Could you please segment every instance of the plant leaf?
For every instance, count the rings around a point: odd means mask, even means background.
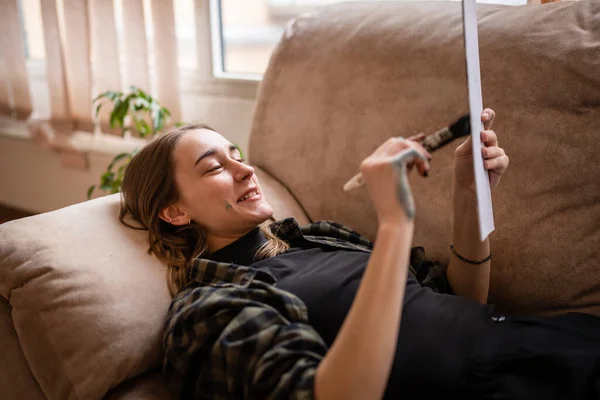
[[[135,119],[135,122],[136,128],[142,137],[146,137],[151,131],[150,127],[146,121],[142,119]]]
[[[235,148],[236,147],[240,154],[241,159],[245,159],[244,155],[241,148],[238,144],[234,144]]]
[[[119,124],[118,116],[120,112],[120,108],[122,108],[122,104],[123,104],[120,99],[117,99],[114,103],[113,110],[111,111],[110,118],[110,127],[114,129],[116,125]]]
[[[164,126],[164,116],[160,111],[153,114],[153,122],[152,120],[153,125],[152,127],[153,133],[159,132]]]
[[[87,199],[90,200],[91,198],[91,196],[96,187],[95,185],[92,185],[88,188],[87,193]]]
[[[128,157],[131,157],[130,153],[126,152],[122,152],[115,156],[114,158],[108,166],[107,169],[107,171],[111,171],[115,164],[121,160],[122,160]]]
[[[151,109],[151,103],[145,99],[143,98],[136,98],[134,101],[134,109],[137,111],[141,110],[145,110],[147,111]]]
[[[154,101],[152,97],[141,89],[137,88],[135,88],[136,94],[141,98],[151,103],[152,102]]]
[[[124,119],[128,111],[129,103],[126,97],[125,101],[119,100],[115,101],[115,106],[111,114],[110,123],[111,121],[111,127],[120,126],[118,127],[124,128]]]
[[[127,163],[120,166],[117,172],[117,177],[122,181],[123,176],[124,178],[124,173],[126,168],[128,164],[129,163]]]
[[[103,102],[99,102],[97,106],[96,105],[95,114],[95,118],[98,118],[99,114],[101,108],[104,103]]]
[[[107,93],[109,92],[106,92],[102,93],[98,95],[94,98],[92,99],[92,103],[94,103],[102,99],[103,98],[107,97]]]
[[[112,184],[111,187],[111,194],[117,193],[120,192],[121,185],[122,181],[121,179],[115,179]]]
[[[122,94],[121,92],[111,91],[107,91],[105,92],[100,94],[93,99],[92,102],[93,103],[103,98],[107,98],[112,101],[116,101],[114,100],[118,98],[123,95]]]
[[[101,181],[100,188],[103,190],[110,190],[113,182],[114,180],[114,175],[116,175],[112,172],[108,171],[101,176]]]

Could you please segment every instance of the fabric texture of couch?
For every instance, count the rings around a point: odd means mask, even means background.
[[[364,189],[344,194],[342,184],[354,174],[361,160],[389,136],[433,132],[468,111],[460,3],[360,2],[328,6],[302,16],[289,25],[270,62],[259,92],[250,141],[249,160],[256,167],[266,197],[274,207],[276,218],[295,216],[301,223],[323,219],[336,220],[372,237],[377,227]],[[597,135],[600,128],[600,2],[586,0],[539,6],[513,7],[482,5],[478,7],[483,94],[485,104],[497,110],[496,130],[511,159],[511,167],[493,196],[497,230],[491,236],[494,257],[490,301],[506,312],[548,314],[574,310],[600,315],[600,189]],[[147,233],[124,228],[118,221],[118,195],[114,195],[1,225],[0,238],[0,399],[169,399],[160,377],[160,336],[169,299],[164,265],[147,254]],[[418,214],[414,245],[424,245],[430,258],[448,262],[451,226],[450,187],[453,145],[435,154],[429,179],[412,179]]]

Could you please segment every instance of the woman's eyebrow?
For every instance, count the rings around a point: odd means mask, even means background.
[[[205,152],[195,161],[194,166],[195,168],[197,164],[204,159],[215,154],[215,148],[210,148]],[[239,151],[239,150],[236,145],[231,144],[229,147],[229,150],[232,151]]]
[[[210,156],[215,154],[215,150],[214,148],[210,148],[199,157],[194,164],[194,166],[195,168],[197,164],[204,159]]]

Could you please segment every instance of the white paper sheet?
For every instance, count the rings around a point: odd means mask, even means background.
[[[492,202],[489,181],[489,173],[484,169],[481,148],[480,132],[483,128],[481,120],[481,114],[483,110],[480,69],[477,23],[476,0],[463,0],[463,22],[465,42],[467,74],[469,101],[472,145],[473,145],[473,157],[478,208],[480,239],[485,240],[494,229]]]

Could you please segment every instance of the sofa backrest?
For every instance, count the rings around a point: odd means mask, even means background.
[[[492,234],[493,268],[490,300],[506,311],[540,313],[576,310],[600,314],[600,288],[595,280],[600,274],[600,167],[598,163],[600,122],[600,1],[577,1],[535,6],[514,7],[478,5],[480,55],[484,104],[497,112],[495,128],[512,164],[493,196],[496,231]],[[373,238],[377,222],[365,190],[343,193],[342,184],[356,172],[360,161],[390,136],[429,133],[447,125],[468,111],[461,3],[449,2],[358,2],[328,6],[302,16],[289,25],[272,58],[261,87],[250,140],[249,159],[287,186],[312,220],[332,219],[348,225]],[[429,257],[448,262],[451,237],[451,182],[453,150],[459,142],[435,153],[429,178],[411,177],[417,208],[416,245],[424,245]]]

